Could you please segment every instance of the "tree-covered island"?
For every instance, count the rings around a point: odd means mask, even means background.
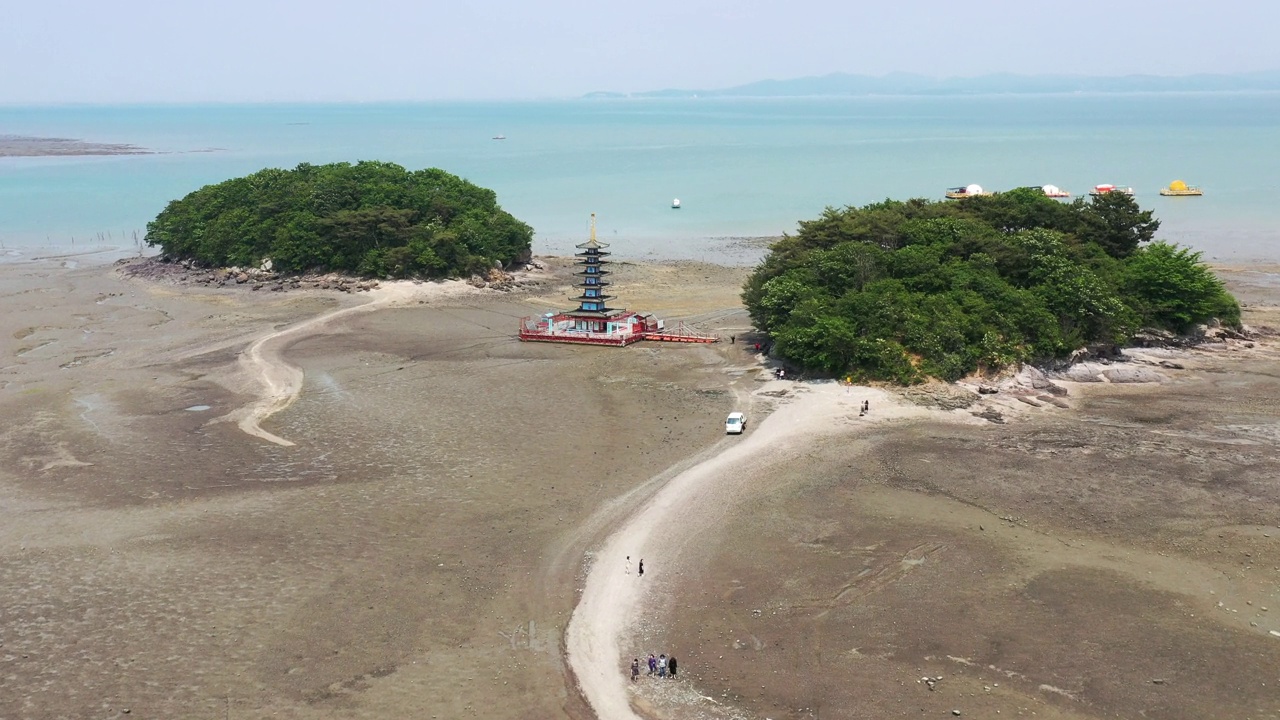
[[[258,266],[268,259],[277,272],[334,271],[380,278],[427,277],[457,277],[529,259],[533,230],[498,206],[495,193],[437,168],[411,171],[385,161],[320,165],[302,164],[291,170],[269,169],[201,188],[170,204],[147,226],[146,242],[174,258],[194,260],[205,266]]]
[[[1116,193],[1065,203],[1044,196],[1038,189],[1021,189],[962,201],[884,201],[859,208],[829,209],[817,220],[801,222],[798,232],[777,242],[745,283],[743,299],[756,326],[773,337],[776,355],[814,372],[911,384],[932,377],[949,380],[1018,363],[1060,358],[1088,344],[1128,344],[1143,327],[1183,332],[1212,318],[1232,327],[1240,324],[1239,306],[1196,253],[1153,239],[1160,224],[1128,195]]]

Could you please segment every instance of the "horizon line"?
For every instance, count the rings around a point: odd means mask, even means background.
[[[1112,80],[1139,79],[1182,80],[1224,79],[1273,74],[1280,80],[1280,68],[1244,71],[1166,75],[1138,72],[1122,74],[1073,74],[1051,73],[1023,74],[1005,71],[970,75],[931,75],[917,72],[893,71],[877,75],[841,71],[785,78],[769,77],[721,87],[693,88],[664,88],[630,91],[598,89],[578,92],[535,95],[472,96],[450,95],[431,97],[333,98],[291,98],[287,99],[237,98],[171,99],[144,98],[115,100],[101,99],[28,99],[0,100],[0,107],[103,106],[266,105],[343,104],[394,104],[448,102],[530,102],[605,98],[591,96],[609,96],[619,99],[712,99],[712,94],[735,99],[757,98],[850,97],[894,97],[944,95],[982,96],[987,95],[1044,95],[1224,93],[1277,92],[1280,88],[1224,88],[1127,90],[1017,90],[965,92],[940,89],[920,89],[873,92],[825,92],[789,95],[721,95],[727,92],[770,83],[792,83],[841,77],[874,80],[891,80],[897,77],[923,79],[941,82],[1010,78],[1025,80]],[[674,94],[666,97],[654,97],[664,93]],[[701,93],[707,93],[706,98],[696,96]],[[676,92],[686,97],[675,97]]]

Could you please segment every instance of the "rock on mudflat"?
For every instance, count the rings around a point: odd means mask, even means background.
[[[1166,378],[1159,373],[1145,368],[1110,368],[1103,371],[1102,375],[1111,383],[1160,383]]]
[[[1030,365],[1024,365],[1020,370],[1015,378],[1018,384],[1038,389],[1046,389],[1052,385],[1045,373],[1038,368]]]
[[[1053,405],[1060,408],[1070,408],[1070,404],[1065,401],[1051,395],[1038,395],[1035,399],[1041,402]]]
[[[1026,387],[1047,392],[1051,394],[1060,396],[1067,395],[1067,390],[1053,383],[1042,369],[1025,364],[1014,378],[1014,383],[1019,386]]]
[[[996,424],[1005,424],[1005,420],[999,412],[993,408],[989,407],[985,407],[980,411],[974,411],[970,413],[979,418],[984,419]]]
[[[1102,367],[1089,363],[1083,363],[1081,364],[1073,365],[1058,373],[1058,378],[1073,382],[1101,382]]]

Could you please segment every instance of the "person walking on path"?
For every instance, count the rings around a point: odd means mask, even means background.
[[[661,678],[666,677],[668,661],[665,654],[660,654],[658,661],[658,676]]]
[[[638,565],[638,575],[643,577],[644,573],[644,562],[641,558]]]
[[[677,673],[677,659],[672,655],[668,660],[668,666],[670,677],[674,679]]]
[[[631,681],[634,682],[638,679],[640,668],[638,658],[633,658],[633,661],[631,665]]]
[[[626,555],[625,568],[625,574],[630,574],[630,557]]]
[[[657,666],[657,661],[654,655],[651,653],[648,658],[648,674],[652,676],[656,672]]]

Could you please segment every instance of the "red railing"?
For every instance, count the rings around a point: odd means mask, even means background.
[[[527,317],[522,319],[518,336],[521,341],[581,344],[621,347],[643,340],[663,342],[692,343],[712,343],[720,341],[716,336],[699,332],[687,326],[681,321],[673,327],[658,328],[655,322],[646,323],[643,331],[631,333],[600,333],[554,328],[556,318],[534,317]]]

